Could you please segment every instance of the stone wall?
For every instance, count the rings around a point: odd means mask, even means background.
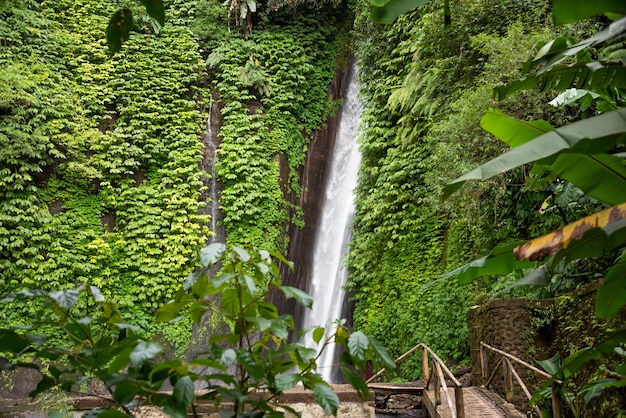
[[[581,349],[594,345],[607,330],[624,326],[626,322],[626,308],[615,319],[603,320],[594,317],[595,295],[599,282],[596,281],[568,295],[553,299],[540,300],[512,299],[492,300],[482,305],[473,307],[467,314],[472,371],[472,385],[483,385],[487,381],[481,374],[480,341],[509,353],[539,368],[536,360],[545,360],[558,353],[562,359]],[[532,394],[536,392],[543,381],[537,374],[521,366],[514,367]],[[609,408],[610,404],[619,405],[626,405],[626,394],[608,390],[607,395],[608,403],[600,398],[589,409]],[[571,384],[580,388],[595,374],[600,363],[596,362],[582,369]],[[528,409],[528,401],[518,384],[514,381],[514,403],[518,409],[524,411]],[[489,387],[504,397],[504,385],[503,372],[499,369]],[[488,353],[489,376],[493,371],[501,357],[492,352]],[[607,365],[612,368],[618,359],[609,359]]]

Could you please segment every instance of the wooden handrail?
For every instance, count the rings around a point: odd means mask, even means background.
[[[513,390],[512,379],[515,378],[529,401],[533,398],[530,392],[513,366],[512,362],[519,364],[538,374],[545,379],[552,379],[553,377],[548,373],[539,369],[507,352],[495,348],[481,341],[480,346],[481,370],[483,379],[487,378],[489,366],[485,349],[490,350],[500,355],[501,357],[491,375],[487,380],[483,387],[487,388],[491,383],[496,373],[501,366],[504,370],[504,383],[506,400],[511,401],[513,397]],[[557,386],[563,382],[555,379],[551,389],[552,391],[552,398],[553,418],[561,418],[561,411],[556,392]],[[536,404],[533,409],[541,416],[541,411]]]
[[[419,349],[422,349],[422,365],[425,384],[425,388],[427,391],[434,374],[435,400],[437,404],[441,403],[440,387],[444,389],[443,391],[446,402],[451,412],[452,418],[464,418],[465,416],[462,388],[461,384],[451,372],[440,358],[427,345],[420,343],[399,357],[394,361],[396,364]],[[445,379],[444,372],[454,385],[455,395],[455,408],[453,405],[451,397],[447,387],[446,378]],[[370,383],[375,379],[384,373],[387,369],[382,369],[365,382]],[[433,360],[432,376],[430,370],[430,365],[428,359],[429,353]]]

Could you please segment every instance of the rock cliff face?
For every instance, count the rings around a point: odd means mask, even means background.
[[[315,239],[319,225],[324,196],[330,165],[330,156],[334,148],[340,114],[330,116],[322,128],[314,132],[308,146],[305,164],[300,170],[299,175],[302,193],[299,197],[285,190],[287,198],[290,202],[301,207],[303,211],[303,219],[305,224],[303,228],[292,225],[285,229],[285,234],[290,237],[287,258],[296,263],[293,271],[282,265],[283,284],[305,289],[310,278]],[[329,88],[329,92],[334,99],[339,99],[344,97],[350,75],[348,66],[345,70],[341,69],[336,70],[335,77]],[[293,300],[285,301],[281,294],[273,293],[270,298],[272,303],[278,306],[279,312],[292,314],[296,320],[296,327],[302,315],[302,308],[296,305]],[[286,161],[281,160],[281,167],[282,183],[287,184],[289,169]]]

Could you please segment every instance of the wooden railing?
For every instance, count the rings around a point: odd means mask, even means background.
[[[396,359],[395,362],[397,364],[404,359],[419,349],[421,349],[422,359],[422,367],[425,384],[424,389],[427,391],[432,380],[433,382],[436,404],[441,404],[441,395],[442,389],[448,407],[453,418],[465,418],[465,414],[462,387],[461,383],[457,380],[444,363],[429,347],[422,343],[420,343]],[[450,395],[444,373],[450,380],[454,387],[455,398],[454,406]],[[369,383],[384,373],[386,369],[383,369],[368,379],[365,383]],[[430,366],[429,354],[432,359],[432,374]]]
[[[552,378],[551,375],[512,355],[504,351],[495,348],[481,341],[480,346],[481,371],[483,379],[487,379],[483,387],[488,388],[494,378],[496,373],[501,367],[503,368],[505,396],[507,401],[513,401],[513,376],[530,402],[532,397],[531,393],[523,382],[513,365],[514,362],[531,370],[543,378],[548,379]],[[552,418],[561,418],[562,414],[559,399],[556,393],[556,389],[562,382],[556,380],[551,388],[552,394]],[[489,369],[487,351],[489,350],[499,355],[500,359],[491,374],[489,376]],[[537,405],[534,405],[534,410],[542,417],[541,411]]]

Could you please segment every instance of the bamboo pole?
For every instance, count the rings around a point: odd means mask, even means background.
[[[511,371],[513,375],[516,379],[522,390],[529,400],[529,402],[532,398],[532,396],[526,385],[523,382],[521,378],[515,369],[512,365],[510,365]],[[538,416],[542,416],[542,414],[540,408],[536,405],[534,405],[533,408],[538,415]]]
[[[435,362],[435,368],[437,369],[437,373],[440,381],[441,388],[443,388],[444,394],[448,407],[451,412],[453,418],[457,418],[457,414],[455,409],[453,406],[449,391],[448,390],[446,381],[441,369],[441,365],[440,362]]]
[[[495,348],[481,341],[480,344],[485,347],[501,355],[522,365],[532,370],[542,376],[550,380],[552,377],[550,374],[537,368],[526,362],[508,353],[501,350]],[[559,383],[563,383],[560,380]]]
[[[513,401],[513,383],[511,369],[511,363],[506,357],[502,365],[503,369],[504,383],[505,397],[508,402]]]

